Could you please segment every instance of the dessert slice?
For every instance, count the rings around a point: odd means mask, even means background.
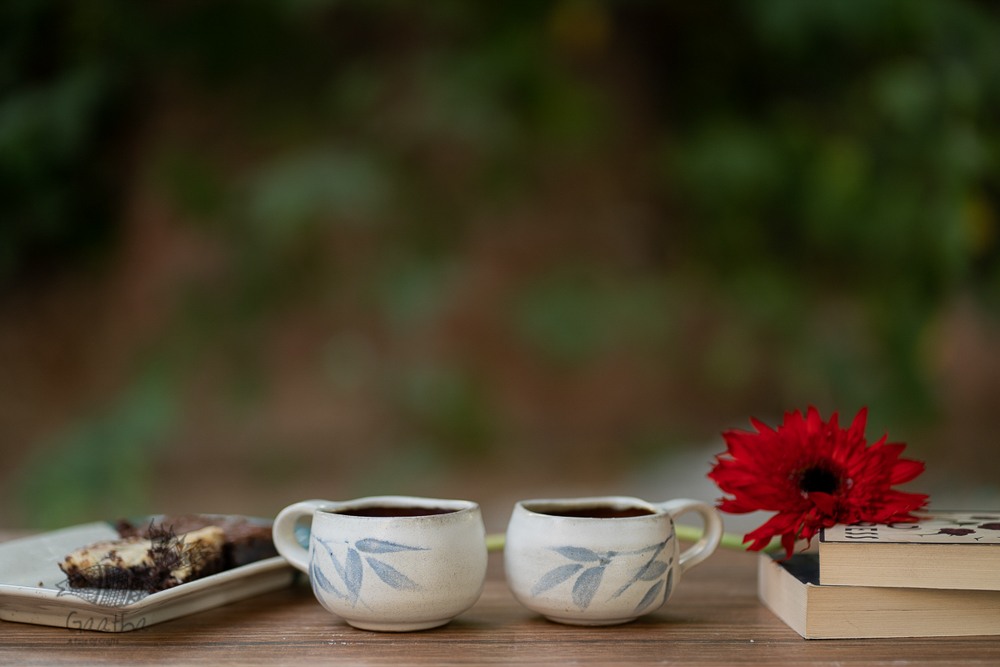
[[[178,537],[171,531],[150,529],[145,536],[136,535],[117,540],[96,543],[77,550],[67,555],[59,566],[67,576],[69,585],[74,588],[97,588],[121,590],[141,590],[155,592],[220,571],[224,568],[225,533],[219,526],[207,526],[186,533]]]
[[[191,514],[158,516],[153,522],[141,523],[122,519],[115,525],[121,537],[146,537],[165,532],[180,535],[209,526],[216,526],[222,529],[224,535],[223,558],[223,569],[229,569],[278,555],[272,540],[271,523],[257,520],[251,520],[246,517]]]

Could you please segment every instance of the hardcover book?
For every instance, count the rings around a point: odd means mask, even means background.
[[[835,586],[819,585],[819,560],[815,553],[802,553],[782,562],[767,554],[760,554],[758,566],[758,595],[763,604],[805,639],[831,639],[995,635],[1000,634],[1000,592],[854,586]]]
[[[1000,591],[1000,512],[931,511],[918,514],[919,521],[910,523],[838,525],[821,531],[819,542],[819,581],[825,585],[955,589]]]

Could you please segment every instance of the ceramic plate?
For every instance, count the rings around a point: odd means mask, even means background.
[[[0,619],[74,629],[113,632],[130,631],[182,616],[191,614],[287,586],[293,581],[295,570],[281,557],[268,558],[151,594],[135,591],[114,591],[68,588],[65,575],[57,566],[69,552],[99,541],[118,539],[118,533],[110,523],[96,522],[71,527],[35,536],[0,543]]]

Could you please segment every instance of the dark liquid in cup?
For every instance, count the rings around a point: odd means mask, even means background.
[[[399,507],[373,506],[368,507],[338,510],[332,513],[351,516],[383,518],[394,517],[415,517],[439,515],[452,513],[459,510],[445,508],[423,507]]]
[[[591,506],[558,509],[536,510],[538,513],[553,516],[577,518],[594,518],[603,519],[626,518],[652,515],[656,512],[640,507],[619,507],[595,505]]]

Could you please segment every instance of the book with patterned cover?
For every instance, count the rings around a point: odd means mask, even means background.
[[[970,511],[933,510],[917,514],[919,521],[886,525],[868,524],[840,525],[821,530],[819,542],[819,580],[824,585],[836,585],[983,590],[1000,590],[1000,511]]]
[[[1000,591],[927,589],[859,586],[828,586],[818,584],[819,566],[816,553],[800,553],[787,560],[779,560],[767,554],[760,554],[758,569],[758,595],[763,604],[797,633],[808,639],[830,639],[994,635],[1000,634]]]

